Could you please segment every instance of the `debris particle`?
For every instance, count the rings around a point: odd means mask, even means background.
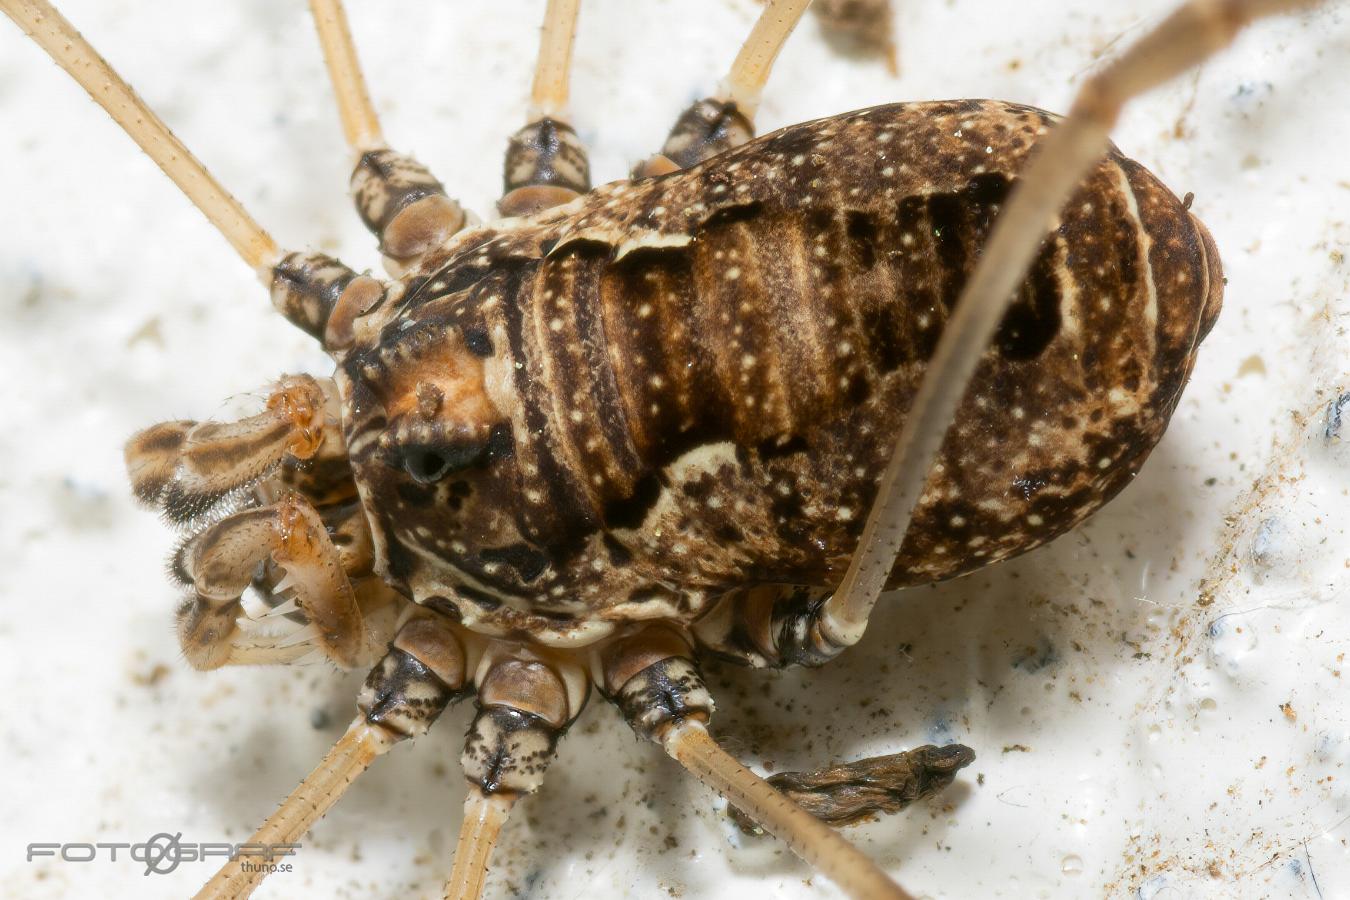
[[[152,687],[156,685],[170,674],[171,670],[165,665],[161,663],[156,663],[147,673],[133,673],[131,677],[134,683],[140,686],[147,687]]]

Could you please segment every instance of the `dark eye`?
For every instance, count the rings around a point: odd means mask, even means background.
[[[473,463],[482,453],[482,446],[428,445],[412,445],[403,447],[401,453],[402,466],[415,481],[422,484],[429,484],[439,481],[451,472],[465,467]]]
[[[415,481],[424,484],[434,483],[444,477],[452,468],[445,454],[435,447],[416,446],[405,448],[402,453],[402,463],[404,468]]]

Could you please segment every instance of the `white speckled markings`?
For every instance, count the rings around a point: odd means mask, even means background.
[[[1346,580],[1347,434],[1325,441],[1325,410],[1349,385],[1350,179],[1350,20],[1343,5],[1252,29],[1226,56],[1131,107],[1114,141],[1194,202],[1222,251],[1229,280],[1225,306],[1167,436],[1134,484],[1086,527],[1023,560],[883,603],[862,644],[822,671],[708,673],[720,703],[716,732],[757,771],[800,769],[929,742],[962,741],[980,755],[942,798],[849,835],[926,897],[1336,897],[1350,892],[1346,785],[1350,712],[1340,654],[1350,650]],[[172,538],[129,500],[119,453],[134,430],[174,416],[230,415],[216,403],[292,370],[322,372],[323,358],[273,313],[250,273],[166,181],[56,68],[11,28],[0,29],[0,396],[9,426],[0,433],[0,675],[6,682],[0,872],[14,896],[184,897],[210,875],[204,865],[146,879],[143,869],[24,863],[28,841],[125,840],[168,830],[195,840],[241,840],[326,750],[350,716],[359,681],[324,669],[193,672],[179,659],[170,623],[177,596],[160,575]],[[344,193],[349,163],[303,2],[141,4],[67,0],[60,5],[282,244],[334,251],[360,268],[377,262]],[[492,877],[527,896],[829,896],[830,888],[773,842],[729,843],[707,794],[597,703],[563,743],[546,791],[521,804]],[[758,114],[762,130],[873,103],[982,95],[1062,110],[1092,60],[1174,6],[1172,0],[1024,0],[1013,15],[1002,0],[897,3],[900,74],[832,55],[809,20],[785,50]],[[500,191],[501,149],[522,120],[540,3],[417,4],[418,29],[383,3],[347,2],[385,133],[435,168],[468,207],[484,212]],[[711,88],[760,7],[752,0],[586,1],[572,104],[599,183],[655,150],[679,109]],[[412,747],[393,751],[306,840],[295,869],[258,896],[424,896],[439,890],[463,797],[456,761],[467,709]]]

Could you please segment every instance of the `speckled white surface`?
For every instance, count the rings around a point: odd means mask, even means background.
[[[951,584],[899,594],[880,609],[863,644],[827,669],[776,674],[717,669],[717,731],[743,759],[764,769],[801,768],[931,742],[964,741],[980,756],[940,800],[849,833],[914,891],[930,897],[1350,897],[1350,713],[1343,656],[1350,646],[1350,403],[1329,432],[1328,405],[1350,387],[1350,9],[1345,4],[1258,26],[1223,57],[1130,107],[1115,140],[1194,204],[1219,241],[1229,280],[1226,306],[1168,434],[1137,481],[1086,527],[1027,557]],[[165,418],[217,416],[282,372],[325,371],[323,356],[271,312],[262,290],[205,222],[70,81],[6,24],[0,25],[0,495],[0,679],[3,685],[0,894],[28,897],[186,896],[211,873],[203,863],[147,878],[137,863],[26,863],[28,841],[139,841],[164,830],[190,840],[242,840],[340,733],[360,679],[321,668],[194,673],[179,659],[170,623],[176,594],[160,573],[173,536],[128,498],[119,446],[136,429]],[[285,245],[338,253],[358,268],[377,261],[343,194],[348,166],[315,41],[300,0],[154,3],[65,0],[69,15]],[[772,842],[729,843],[713,799],[650,746],[637,744],[612,708],[595,702],[563,745],[543,791],[517,810],[488,887],[492,896],[833,896],[833,888]],[[832,55],[809,21],[788,45],[761,112],[760,130],[877,102],[987,95],[1062,109],[1093,62],[1158,18],[1172,1],[902,0],[897,11],[902,73]],[[503,138],[520,123],[541,3],[350,2],[353,25],[390,141],[421,156],[465,203],[484,212],[496,195]],[[751,0],[586,3],[573,94],[598,181],[615,178],[657,146],[678,109],[715,84],[758,8]],[[468,709],[449,712],[430,736],[385,758],[310,836],[293,872],[269,880],[259,896],[438,896],[463,798],[457,758]]]

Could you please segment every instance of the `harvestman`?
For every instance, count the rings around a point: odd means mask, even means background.
[[[373,581],[348,583],[350,556],[376,552],[361,545],[359,515],[348,532],[322,519],[306,501],[285,493],[260,498],[271,504],[212,521],[211,509],[288,463],[286,484],[312,483],[342,443],[340,399],[317,380],[299,375],[278,384],[263,415],[232,424],[165,423],[134,437],[127,454],[138,495],[164,504],[173,518],[210,523],[180,550],[177,564],[205,602],[180,611],[180,630],[189,659],[204,668],[231,662],[290,662],[319,656],[350,666],[378,657],[396,613],[400,630],[363,690],[360,715],[321,764],[262,826],[253,840],[274,843],[297,840],[377,756],[402,738],[422,733],[445,706],[477,690],[479,709],[465,754],[465,767],[498,771],[484,750],[507,747],[512,758],[499,790],[472,785],[447,894],[458,897],[480,894],[493,844],[515,798],[537,787],[557,736],[579,715],[592,679],[623,708],[633,726],[852,896],[910,896],[845,840],[723,752],[704,727],[712,705],[697,677],[687,639],[667,627],[625,632],[581,655],[452,629],[438,617],[409,608]],[[902,543],[932,465],[973,373],[1063,203],[1107,146],[1107,136],[1125,101],[1206,59],[1256,17],[1313,6],[1314,0],[1197,0],[1181,8],[1083,86],[1067,118],[1048,133],[1018,180],[943,331],[885,471],[858,546],[839,586],[823,602],[803,605],[781,629],[801,651],[797,661],[822,662],[860,639]],[[40,0],[0,0],[0,6],[95,98],[210,220],[270,289],[281,312],[338,352],[357,341],[364,317],[385,299],[386,286],[317,255],[284,253],[58,13]],[[353,183],[359,211],[379,237],[390,273],[399,276],[465,226],[466,216],[424,168],[386,149],[338,0],[312,1],[348,144],[360,160]],[[526,216],[567,202],[590,188],[584,153],[566,123],[569,69],[578,0],[550,0],[533,87],[530,122],[512,141],[502,213]],[[808,3],[788,0],[768,4],[712,104],[739,112],[746,134],[736,134],[736,124],[681,119],[662,154],[639,168],[639,176],[672,172],[745,140],[771,65]],[[275,565],[262,579],[278,604],[263,617],[304,616],[304,634],[279,642],[259,631],[236,640],[238,598],[260,564]],[[205,886],[201,896],[238,896],[251,892],[263,875],[234,861]],[[435,482],[450,464],[438,453],[408,456],[402,461],[417,482]],[[436,409],[448,399],[439,388],[416,392],[416,404]],[[660,704],[673,691],[681,696],[680,716]]]

